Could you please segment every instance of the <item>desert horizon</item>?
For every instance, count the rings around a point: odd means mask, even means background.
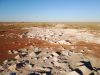
[[[0,0],[0,75],[100,75],[100,0]]]

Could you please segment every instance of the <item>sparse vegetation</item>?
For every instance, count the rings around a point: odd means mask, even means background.
[[[18,29],[26,27],[50,27],[51,28],[56,26],[57,24],[57,22],[53,22],[55,23],[51,22],[53,23],[45,22],[29,22],[31,23],[25,22],[17,22],[19,23],[15,22],[8,22],[10,23],[5,22],[4,23],[0,23],[0,30],[11,29]],[[91,30],[100,30],[100,23],[74,23],[76,24],[72,23],[60,23],[65,25],[61,27],[63,28],[66,29],[68,28],[75,29],[83,29],[83,28]]]
[[[18,29],[26,27],[54,27],[54,25],[46,23],[30,23],[24,22],[26,23],[22,22],[18,22],[20,23],[0,23],[0,30],[11,29]]]
[[[90,24],[92,25],[65,25],[63,28],[65,29],[70,28],[74,29],[72,28],[77,29],[83,29],[96,30],[100,30],[100,25],[94,25]]]

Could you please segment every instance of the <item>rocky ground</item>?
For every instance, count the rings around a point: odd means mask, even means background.
[[[29,46],[28,47],[14,50],[8,50],[9,54],[15,54],[16,56],[12,59],[5,60],[1,66],[0,67],[0,75],[100,75],[100,54],[99,56],[100,50],[100,35],[98,32],[98,36],[93,34],[88,30],[84,29],[71,29],[53,28],[44,28],[32,27],[30,28],[23,28],[28,30],[28,32],[23,33],[21,36],[21,38],[27,38],[32,39],[34,40],[29,42],[33,43]]]

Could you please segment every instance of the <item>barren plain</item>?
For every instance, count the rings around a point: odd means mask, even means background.
[[[20,22],[1,22],[0,25],[0,75],[100,75],[100,23],[64,23],[56,22],[52,23],[44,22],[32,23]]]

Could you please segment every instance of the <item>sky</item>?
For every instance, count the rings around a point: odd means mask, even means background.
[[[100,0],[0,0],[0,21],[3,22],[100,22]]]

